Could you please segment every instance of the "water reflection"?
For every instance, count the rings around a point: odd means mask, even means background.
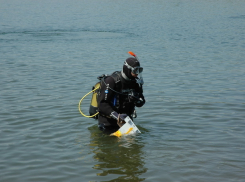
[[[139,176],[147,171],[147,168],[144,167],[144,155],[142,149],[144,146],[142,142],[140,142],[138,136],[129,136],[120,138],[109,136],[104,134],[98,130],[97,126],[93,126],[89,128],[91,135],[90,148],[94,154],[93,158],[98,161],[93,168],[98,171],[96,176],[101,176],[106,177],[102,181],[144,181],[144,178],[140,178]]]

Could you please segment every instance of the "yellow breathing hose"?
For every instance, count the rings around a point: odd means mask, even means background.
[[[81,110],[81,103],[85,97],[89,95],[91,93],[100,88],[98,87],[97,87],[85,95],[83,97],[80,101],[78,105],[79,112],[85,117],[90,118],[94,117],[100,113],[98,112],[91,116],[85,115]]]

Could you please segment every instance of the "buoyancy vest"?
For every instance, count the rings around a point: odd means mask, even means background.
[[[116,107],[117,106],[119,101],[118,96],[118,94],[121,94],[121,84],[120,75],[120,71],[116,71],[110,75],[106,75],[104,74],[96,78],[100,81],[95,84],[92,88],[93,91],[95,88],[99,88],[98,89],[94,91],[92,97],[90,106],[89,110],[90,116],[91,116],[98,112],[98,97],[100,93],[100,89],[102,84],[106,84],[105,83],[104,79],[110,76],[111,77],[113,78],[116,85],[115,89],[113,89],[109,88],[116,93],[113,101],[113,105]],[[97,119],[98,117],[98,115],[97,115],[93,118]]]

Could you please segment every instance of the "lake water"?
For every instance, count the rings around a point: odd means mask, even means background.
[[[215,1],[179,0],[133,0],[116,1],[56,0],[21,0],[0,1],[0,152],[0,182],[39,181],[85,181],[89,182],[102,181],[123,181],[206,182],[228,181],[241,182],[245,181],[245,28],[245,0],[219,0]],[[137,54],[144,69],[144,92],[146,103],[144,107],[137,109],[138,116],[134,121],[142,133],[138,135],[119,138],[107,136],[99,131],[95,120],[83,117],[78,110],[78,102],[88,92],[97,81],[97,76],[122,69],[123,62],[128,56],[127,51],[132,51]],[[82,109],[87,114],[91,98],[89,95],[82,104]]]

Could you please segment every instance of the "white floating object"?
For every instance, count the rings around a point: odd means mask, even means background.
[[[128,115],[125,119],[125,124],[117,131],[111,134],[111,136],[115,136],[119,137],[123,135],[129,135],[134,134],[141,133],[140,131],[134,123],[130,118]]]

